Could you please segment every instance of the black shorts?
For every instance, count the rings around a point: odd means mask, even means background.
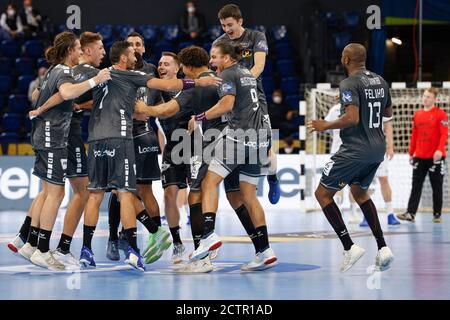
[[[261,176],[267,175],[269,164],[268,152],[270,144],[270,141],[266,141],[259,143],[259,146],[244,145],[243,143],[225,137],[220,140],[216,146],[214,156],[209,166],[208,170],[214,172],[225,179],[228,176],[233,173],[238,176],[238,181],[241,181],[257,185]],[[230,181],[228,192],[233,192],[238,190],[231,190],[236,188],[236,177],[232,177]]]
[[[326,163],[322,175],[320,182],[326,188],[339,191],[347,185],[351,186],[357,183],[363,189],[368,189],[374,178],[379,166],[380,166],[381,162],[371,163],[357,161],[342,157],[339,153],[337,153],[331,157],[330,161]]]
[[[167,152],[167,148],[165,148],[163,154],[162,166],[161,171],[161,175],[162,185],[164,189],[172,185],[177,185],[179,189],[185,189],[190,184],[191,180],[190,168],[190,164],[173,164],[171,157],[170,152]]]
[[[35,150],[36,158],[33,173],[35,175],[41,179],[53,184],[65,186],[65,182],[67,166],[67,148],[62,149],[46,150]]]
[[[73,132],[72,129],[69,134],[67,150],[68,150],[67,176],[67,178],[80,177],[84,177],[88,176],[87,160],[86,149],[81,137],[81,132]]]
[[[201,164],[191,162],[191,178],[190,191],[197,191],[197,192],[201,191],[201,186],[202,182],[205,177],[208,170],[208,166],[205,162],[199,163]],[[224,187],[226,193],[235,192],[239,192],[240,190],[239,171],[234,171],[227,175],[224,179]]]
[[[115,189],[119,190],[136,191],[136,173],[135,158],[133,140],[117,138],[113,138],[89,142],[88,160],[89,184],[87,189],[93,191],[98,190],[110,191]]]
[[[135,154],[136,164],[136,180],[137,184],[152,184],[152,181],[161,180],[161,173],[158,161],[159,148],[155,133],[152,130],[148,132],[138,136],[133,139],[134,143]]]

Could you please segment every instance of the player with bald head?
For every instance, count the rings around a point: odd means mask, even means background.
[[[358,43],[352,43],[343,48],[341,62],[348,77],[340,83],[341,116],[335,121],[313,120],[308,122],[308,128],[310,132],[334,129],[340,129],[342,145],[325,166],[320,183],[316,190],[315,195],[326,217],[342,242],[344,249],[344,260],[341,266],[341,272],[345,272],[353,266],[365,253],[364,249],[354,244],[343,221],[341,212],[332,197],[347,185],[351,187],[353,197],[360,207],[372,231],[378,246],[378,253],[376,257],[376,264],[377,270],[382,271],[388,269],[393,261],[394,257],[391,251],[386,245],[378,217],[377,210],[370,197],[368,189],[384,157],[386,150],[386,140],[383,129],[384,124],[392,120],[392,111],[389,87],[385,80],[380,76],[366,69],[366,48]]]

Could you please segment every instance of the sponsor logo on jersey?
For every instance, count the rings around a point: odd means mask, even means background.
[[[352,92],[350,91],[344,91],[342,94],[342,99],[343,103],[350,102],[352,102]]]
[[[115,149],[111,149],[113,150],[95,150],[93,151],[94,157],[101,157],[108,156],[113,158],[114,156],[115,158]]]
[[[154,153],[159,151],[159,147],[155,146],[151,147],[150,146],[148,147],[144,147],[138,146],[138,153],[141,154],[150,153]]]
[[[221,90],[223,93],[227,93],[232,91],[233,87],[231,83],[230,82],[226,82],[221,85]]]
[[[252,56],[252,52],[251,51],[247,49],[248,50],[244,50],[242,54],[242,58],[247,58]]]

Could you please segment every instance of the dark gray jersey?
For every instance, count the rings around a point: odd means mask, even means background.
[[[37,150],[64,148],[67,146],[67,142],[73,110],[73,100],[68,100],[48,110],[38,117],[33,120],[33,127],[31,137],[33,147]],[[42,105],[52,96],[59,91],[60,85],[67,83],[75,83],[72,69],[65,65],[59,64],[49,69],[44,77],[44,80],[40,89],[39,97],[34,105],[35,109]]]
[[[232,111],[226,114],[229,129],[236,130],[240,129],[245,130],[253,129],[257,131],[264,129],[269,130],[270,128],[263,118],[263,114],[259,103],[257,89],[256,80],[248,69],[239,64],[234,64],[234,65],[222,71],[220,76],[223,80],[219,88],[219,96],[221,98],[227,95],[235,95],[235,101]],[[235,137],[240,141],[242,137],[238,136]]]
[[[239,38],[235,39],[230,39],[228,35],[225,33],[215,40],[214,43],[218,41],[226,41],[231,43],[234,45],[242,45],[245,49],[243,52],[242,57],[239,63],[245,67],[250,70],[254,67],[255,63],[254,58],[254,52],[264,52],[267,56],[268,52],[268,46],[265,34],[259,31],[249,29],[245,29],[243,34]],[[262,83],[262,78],[260,75],[257,79],[257,84],[258,98],[265,120],[270,125],[267,102]]]
[[[148,105],[154,105],[159,104],[162,100],[160,90],[152,89],[145,87],[138,88],[137,99],[141,100]],[[144,134],[149,131],[148,122],[144,121],[141,121],[133,119],[133,136],[135,137]],[[148,62],[143,61],[144,65],[140,71],[144,72],[144,73],[153,77],[158,77],[157,68],[152,64],[146,63]]]
[[[181,109],[181,110],[171,117],[163,119],[159,117],[159,122],[166,138],[167,142],[165,148],[168,153],[179,141],[172,141],[171,139],[173,132],[177,129],[188,129],[188,123],[191,118],[193,114],[192,110],[185,109]],[[162,97],[164,102],[167,102],[174,98],[179,92],[162,92]],[[190,91],[195,90],[191,89]]]
[[[86,63],[77,65],[73,69],[73,75],[74,79],[77,83],[81,83],[92,78],[96,76],[98,72],[98,69]],[[80,126],[83,118],[83,110],[74,111],[72,118],[71,127]],[[73,102],[80,104],[93,100],[92,90],[89,90],[79,97]]]
[[[339,130],[342,141],[342,145],[338,152],[341,156],[359,161],[371,163],[383,161],[386,147],[385,136],[383,130],[383,118],[386,108],[391,107],[391,101],[389,87],[385,80],[380,76],[372,72],[364,70],[342,81],[340,85],[341,115],[345,113],[345,107],[349,105],[355,106],[359,108],[359,125]]]
[[[219,95],[216,87],[210,86],[208,87],[197,87],[191,90],[180,92],[174,99],[178,102],[181,111],[188,113],[192,113],[197,115],[207,111],[216,104],[219,100]],[[226,118],[222,117],[217,119],[207,120],[202,122],[202,129],[205,133],[205,131],[212,128],[217,129],[221,131],[227,123]],[[212,75],[216,75],[212,70],[200,74],[199,78]]]
[[[115,138],[132,139],[133,116],[138,87],[145,87],[146,84],[152,77],[140,71],[132,71],[128,70],[124,71],[111,68],[111,80],[94,88],[93,91],[94,101],[89,123],[89,141],[102,140],[102,139]]]

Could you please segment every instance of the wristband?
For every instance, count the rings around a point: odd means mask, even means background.
[[[95,87],[96,85],[95,81],[91,78],[91,79],[88,80],[89,84],[91,89]]]
[[[201,113],[197,115],[195,115],[195,121],[201,122],[200,121],[206,120],[206,116],[204,111],[203,113]]]
[[[195,80],[191,79],[182,79],[183,87],[182,91],[191,89],[195,87]]]

